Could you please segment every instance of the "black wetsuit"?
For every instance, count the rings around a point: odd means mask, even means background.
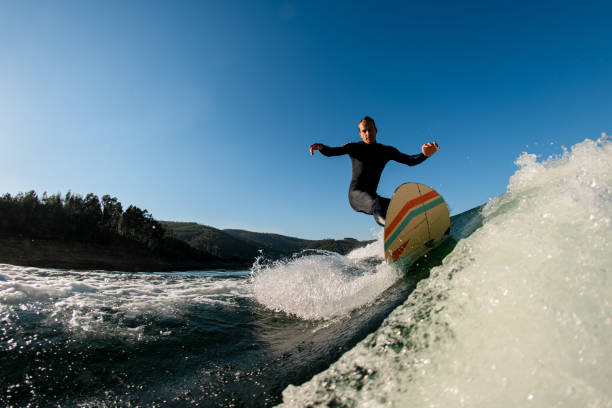
[[[380,197],[377,193],[377,189],[383,169],[388,162],[392,160],[411,166],[417,165],[428,158],[424,154],[410,155],[403,154],[393,147],[377,143],[367,144],[363,142],[353,142],[340,147],[329,147],[324,145],[320,152],[327,157],[349,154],[352,164],[352,178],[349,189],[349,202],[352,208],[356,211],[374,215],[378,223],[384,225],[377,219],[377,215],[384,219],[390,202],[388,198]]]

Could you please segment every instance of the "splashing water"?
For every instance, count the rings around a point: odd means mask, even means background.
[[[377,233],[377,240],[365,247],[356,249],[346,256],[324,251],[318,251],[312,254],[264,265],[256,264],[252,271],[252,283],[254,295],[258,302],[273,310],[284,312],[305,319],[329,319],[344,315],[351,311],[372,301],[399,278],[398,272],[384,262],[382,247],[383,246],[382,230]]]
[[[191,276],[181,276],[174,274],[146,274],[82,271],[68,271],[0,265],[0,314],[7,325],[5,329],[12,327],[11,320],[15,318],[15,313],[31,312],[28,320],[38,325],[61,326],[73,336],[108,337],[141,340],[154,319],[181,319],[192,304],[231,304],[239,297],[251,296],[241,278],[233,279],[229,276],[221,281],[204,273]]]
[[[524,153],[515,161],[519,168],[511,178],[506,193],[488,203],[483,210],[484,226],[460,242],[440,266],[432,269],[430,278],[422,281],[404,304],[396,309],[379,328],[328,369],[300,387],[289,386],[284,392],[284,406],[395,407],[503,406],[612,407],[612,357],[610,343],[612,336],[612,252],[610,246],[612,239],[612,143],[604,136],[597,141],[585,140],[560,156],[539,162],[534,155]]]

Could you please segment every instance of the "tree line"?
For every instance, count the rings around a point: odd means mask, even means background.
[[[13,195],[7,194],[0,197],[0,235],[23,238],[51,239],[69,242],[73,241],[102,244],[135,242],[163,255],[177,257],[187,256],[198,259],[207,255],[174,238],[168,234],[162,224],[155,220],[149,212],[132,205],[125,210],[117,198],[104,194],[101,199],[93,193],[83,196],[69,192],[63,197],[59,194],[48,195],[45,191],[41,199],[35,191]]]

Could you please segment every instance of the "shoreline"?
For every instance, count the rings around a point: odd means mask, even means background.
[[[98,270],[133,272],[161,272],[195,270],[242,270],[251,268],[252,263],[244,260],[232,260],[216,259],[203,261],[190,259],[182,260],[162,257],[142,248],[131,248],[114,244],[107,245],[77,242],[60,242],[42,239],[16,238],[0,238],[0,263],[10,264],[18,266],[65,269]]]

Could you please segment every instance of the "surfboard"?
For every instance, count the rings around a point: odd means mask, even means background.
[[[384,232],[384,248],[386,261],[391,264],[400,263],[404,266],[408,266],[444,241],[450,235],[450,220],[448,208],[443,198],[432,188],[423,184],[415,183],[404,183],[394,191],[387,213]]]

